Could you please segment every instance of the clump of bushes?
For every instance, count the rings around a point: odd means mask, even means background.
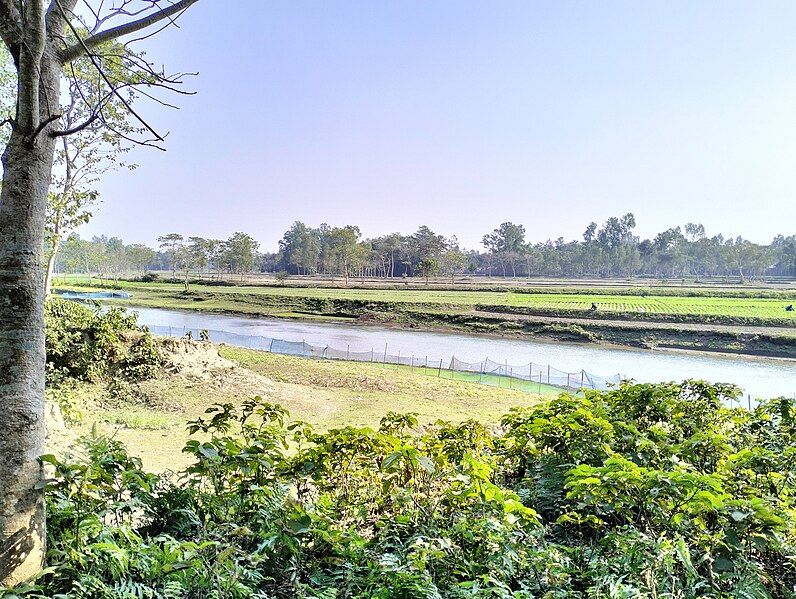
[[[796,591],[796,401],[782,398],[763,403],[753,411],[725,407],[738,392],[734,387],[690,381],[679,384],[637,385],[626,383],[613,391],[565,395],[539,407],[515,410],[504,417],[500,431],[474,421],[419,427],[413,415],[387,414],[378,429],[347,427],[320,433],[304,422],[289,422],[286,410],[258,399],[213,407],[188,427],[195,437],[183,449],[193,460],[179,481],[147,474],[116,440],[85,438],[82,458],[67,462],[45,457],[55,472],[47,487],[49,517],[48,568],[40,578],[14,591],[18,597],[127,597],[363,599],[469,598],[512,599],[589,597],[790,598]]]
[[[85,305],[57,298],[49,298],[45,306],[45,321],[47,360],[47,379],[48,393],[61,407],[67,420],[79,420],[79,411],[74,394],[74,383],[80,381],[105,382],[110,388],[147,379],[155,376],[163,364],[163,357],[154,339],[148,330],[137,325],[135,314],[118,307],[103,308],[97,303]]]

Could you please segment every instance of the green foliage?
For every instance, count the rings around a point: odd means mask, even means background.
[[[136,316],[121,308],[102,309],[97,303],[90,307],[57,298],[48,298],[45,307],[47,366],[47,399],[58,405],[66,423],[78,423],[83,417],[78,390],[81,381],[107,381],[108,395],[114,399],[129,399],[133,394],[132,383],[154,377],[163,364],[161,353],[152,335],[136,324]]]
[[[47,362],[51,383],[65,376],[85,380],[99,380],[118,376],[133,381],[152,377],[162,364],[162,357],[151,335],[136,324],[136,315],[121,308],[114,307],[103,309],[97,304],[89,307],[65,300],[50,297],[45,306]]]
[[[65,422],[71,424],[75,424],[83,421],[83,414],[76,387],[78,382],[68,377],[59,376],[52,371],[50,373],[50,382],[45,391],[45,395],[48,402],[55,403],[59,408]]]
[[[793,598],[796,581],[796,402],[782,398],[764,403],[752,412],[724,407],[738,391],[731,386],[688,381],[681,384],[633,385],[576,397],[564,394],[546,405],[507,413],[498,432],[474,421],[419,428],[414,414],[386,414],[378,429],[346,427],[319,433],[305,422],[290,422],[286,410],[257,398],[242,403],[217,405],[188,425],[193,436],[184,449],[194,460],[179,482],[146,474],[117,441],[92,437],[84,440],[82,459],[61,462],[48,455],[49,567],[38,579],[14,591],[18,597],[100,597],[419,598],[696,598]]]

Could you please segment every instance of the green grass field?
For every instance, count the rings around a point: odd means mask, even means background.
[[[442,369],[420,367],[410,368],[409,366],[392,364],[384,364],[375,366],[407,373],[414,373],[442,379],[475,384],[479,384],[511,390],[544,395],[557,395],[564,391],[564,388],[538,382],[528,381],[516,378],[496,375],[454,371]],[[573,388],[569,392],[576,392]],[[573,383],[578,382],[573,379]]]
[[[226,286],[192,285],[190,290],[201,295],[205,301],[220,300],[212,309],[223,309],[222,304],[249,297],[253,299],[262,298],[352,300],[366,302],[388,302],[401,305],[410,310],[413,306],[430,307],[445,310],[466,311],[478,305],[556,311],[581,312],[587,316],[592,303],[597,303],[600,313],[637,315],[643,313],[647,318],[656,314],[791,320],[796,324],[796,312],[785,312],[785,306],[796,302],[796,295],[783,294],[781,298],[751,297],[731,297],[725,294],[714,296],[638,295],[591,293],[587,290],[576,293],[554,293],[548,292],[422,290],[245,286]],[[118,286],[129,291],[142,300],[157,300],[159,295],[182,292],[182,285],[175,283],[138,283],[121,281]],[[88,279],[71,278],[65,281],[62,286],[76,286],[88,284]],[[164,307],[183,307],[170,302],[160,301]],[[199,309],[209,309],[198,302],[193,307]],[[145,301],[150,306],[158,302]]]

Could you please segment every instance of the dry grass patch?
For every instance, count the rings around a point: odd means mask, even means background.
[[[347,426],[376,426],[388,411],[417,413],[420,423],[430,423],[439,419],[457,421],[472,418],[495,424],[512,406],[533,404],[541,400],[541,396],[428,376],[414,372],[369,364],[313,360],[221,346],[221,367],[204,371],[186,367],[180,372],[164,372],[157,378],[132,385],[125,397],[111,397],[105,386],[97,384],[81,384],[80,399],[84,415],[83,422],[74,429],[75,434],[89,434],[93,430],[119,439],[153,471],[180,470],[189,463],[182,450],[187,439],[186,423],[200,416],[213,404],[230,402],[236,404],[258,395],[273,403],[279,403],[290,411],[292,419],[307,421],[320,430]]]

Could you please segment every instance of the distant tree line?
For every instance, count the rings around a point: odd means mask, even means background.
[[[296,221],[279,241],[279,252],[262,257],[264,269],[299,274],[361,274],[384,277],[448,275],[467,273],[513,277],[523,276],[598,277],[626,276],[683,277],[737,276],[741,278],[764,276],[796,276],[796,235],[778,235],[770,245],[759,245],[741,238],[707,237],[704,225],[691,223],[663,231],[651,239],[641,239],[633,233],[636,223],[634,215],[629,213],[621,217],[612,217],[600,226],[593,222],[586,227],[581,240],[565,241],[563,237],[538,243],[527,242],[524,225],[506,222],[482,237],[483,251],[461,249],[455,237],[447,239],[422,225],[412,236],[395,233],[370,239],[362,239],[358,227],[333,228],[323,224],[316,229]]]
[[[456,237],[445,238],[424,225],[411,235],[397,233],[364,239],[358,226],[332,227],[322,223],[317,229],[297,221],[282,236],[276,253],[258,253],[259,245],[250,234],[238,233],[223,241],[172,233],[160,236],[157,249],[141,245],[126,245],[118,238],[95,237],[89,242],[74,234],[64,242],[58,265],[61,272],[94,272],[107,277],[124,272],[144,273],[149,270],[165,270],[188,279],[188,273],[209,274],[239,274],[253,272],[280,272],[296,275],[332,275],[344,277],[420,277],[443,276],[452,278],[466,274],[509,277],[555,276],[560,277],[615,277],[644,276],[669,278],[731,276],[742,279],[766,276],[796,277],[796,235],[777,235],[770,245],[757,244],[741,238],[707,237],[704,225],[691,223],[663,231],[651,239],[640,239],[634,232],[636,222],[632,213],[610,218],[600,226],[593,222],[586,227],[581,240],[566,241],[562,238],[537,243],[527,242],[524,225],[506,222],[482,237],[483,251],[461,249]]]
[[[95,236],[88,241],[73,233],[62,244],[58,257],[58,272],[80,272],[115,280],[125,274],[136,274],[142,276],[151,270],[170,271],[174,277],[183,277],[187,288],[189,274],[211,275],[248,273],[258,270],[260,264],[259,243],[247,234],[238,231],[226,240],[207,239],[199,237],[184,237],[177,233],[169,233],[158,238],[159,246],[157,250],[142,244],[126,244],[118,237]]]

